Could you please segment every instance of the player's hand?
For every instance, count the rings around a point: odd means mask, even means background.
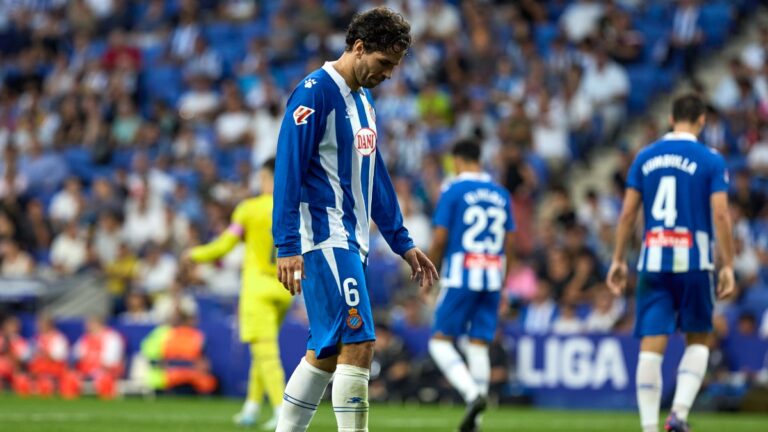
[[[617,296],[621,295],[626,287],[627,284],[628,270],[626,262],[612,261],[606,280],[606,284],[612,293]]]
[[[305,278],[303,256],[301,255],[296,255],[294,256],[277,258],[277,272],[278,278],[285,288],[290,291],[291,295],[301,294],[302,289],[301,280]]]
[[[735,281],[733,267],[728,266],[721,268],[718,275],[717,296],[718,299],[724,299],[730,296],[734,292],[735,286]]]
[[[411,280],[415,280],[419,282],[421,293],[429,293],[434,283],[439,277],[438,273],[434,265],[424,253],[419,249],[414,247],[404,254],[404,258],[410,266],[412,270],[411,276]]]

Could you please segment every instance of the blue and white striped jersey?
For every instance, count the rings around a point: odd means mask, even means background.
[[[506,189],[493,182],[490,175],[483,173],[472,173],[467,172],[459,175],[447,185],[438,203],[434,217],[434,225],[448,229],[448,240],[442,267],[441,286],[445,288],[467,288],[474,291],[497,291],[502,288],[505,257],[504,242],[506,233],[515,229],[510,196]]]
[[[329,247],[357,251],[365,262],[369,249],[369,231],[371,218],[376,223],[383,236],[394,252],[401,255],[414,246],[404,223],[392,183],[377,147],[377,133],[374,108],[370,92],[366,88],[353,92],[329,61],[321,68],[311,73],[299,84],[290,97],[279,135],[276,163],[273,217],[273,234],[279,257],[291,256]]]
[[[714,269],[712,246],[714,238],[710,199],[715,192],[728,192],[728,177],[724,159],[715,151],[698,142],[694,135],[685,133],[670,133],[640,152],[629,169],[627,183],[628,187],[638,190],[642,197],[644,217],[644,236],[637,269],[643,272],[669,272],[708,271]]]

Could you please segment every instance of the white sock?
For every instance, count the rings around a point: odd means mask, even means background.
[[[470,344],[468,346],[466,351],[469,370],[473,379],[477,386],[479,393],[484,396],[488,395],[490,382],[491,368],[489,353],[489,347],[486,345]]]
[[[432,358],[453,387],[457,389],[468,404],[478,397],[479,393],[478,387],[475,383],[465,363],[453,345],[450,341],[435,339],[429,340],[429,351]]]
[[[663,358],[662,354],[646,351],[640,351],[636,374],[636,388],[637,400],[641,423],[644,431],[652,430],[657,431],[658,427],[661,397],[662,383],[661,367]]]
[[[677,382],[672,409],[681,420],[687,420],[689,412],[699,390],[704,376],[706,372],[708,362],[709,350],[707,346],[699,344],[692,344],[687,347],[678,367]]]
[[[281,409],[282,405],[277,405],[279,406],[272,407],[273,417],[274,418],[279,418],[281,413]]]
[[[256,401],[250,400],[246,400],[241,411],[241,413],[245,416],[255,416],[258,414],[259,410],[259,405]]]
[[[334,377],[332,393],[332,401],[339,432],[368,432],[368,414],[369,408],[368,397],[369,369],[345,364],[338,364]]]
[[[276,432],[301,432],[306,431],[329,382],[333,374],[319,369],[309,364],[303,357],[300,363],[290,378],[286,386],[284,397],[285,403],[281,410]]]

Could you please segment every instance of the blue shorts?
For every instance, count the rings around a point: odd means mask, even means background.
[[[374,325],[365,276],[365,270],[359,253],[347,250],[334,248],[328,248],[308,252],[303,255],[306,278],[303,282],[302,287],[310,328],[307,349],[315,351],[316,358],[324,358],[338,354],[339,344],[348,344],[375,340]]]
[[[684,273],[661,273],[641,272],[639,276],[637,290],[636,324],[634,333],[637,337],[674,334],[678,328],[684,333],[705,333],[712,330],[712,319],[714,303],[714,285],[712,273],[707,271],[699,271]]]
[[[471,338],[490,342],[493,340],[498,320],[498,309],[501,296],[499,291],[475,291],[465,288],[443,288],[437,306],[432,330],[433,334],[438,333],[456,338],[466,334]]]

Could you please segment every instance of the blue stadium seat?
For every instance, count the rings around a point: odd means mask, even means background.
[[[628,100],[628,109],[631,114],[636,114],[645,111],[650,103],[650,99],[654,96],[657,91],[657,77],[658,73],[655,67],[648,65],[634,66],[627,69],[627,73],[631,84],[630,94]]]
[[[92,156],[89,150],[82,148],[75,147],[67,149],[63,153],[63,157],[69,167],[71,174],[76,176],[86,182],[90,182],[93,175],[94,167],[92,161]]]
[[[549,23],[536,24],[534,31],[534,39],[536,44],[537,50],[542,56],[546,56],[548,54],[551,41],[555,39],[559,33],[559,29],[556,24]]]
[[[733,15],[732,5],[727,2],[718,1],[713,3],[708,3],[701,6],[699,20],[699,24],[705,35],[704,45],[709,48],[714,48],[722,46],[730,31]]]
[[[161,66],[147,69],[146,70],[143,79],[143,89],[147,95],[153,98],[160,99],[172,105],[175,105],[182,92],[182,77],[181,72],[178,68],[171,66]]]

